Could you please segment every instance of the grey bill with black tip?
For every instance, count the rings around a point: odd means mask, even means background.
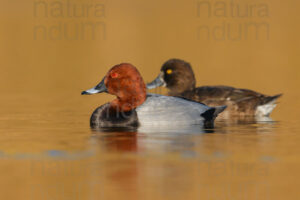
[[[81,94],[84,95],[89,95],[98,93],[107,92],[107,89],[104,82],[104,77],[103,80],[96,86],[95,87],[82,92]]]
[[[163,78],[163,72],[161,72],[155,80],[154,80],[150,83],[148,83],[146,87],[148,88],[146,89],[152,89],[162,86],[166,86],[166,84]]]

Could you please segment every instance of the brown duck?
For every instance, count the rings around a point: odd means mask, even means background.
[[[156,79],[147,85],[148,90],[161,86],[165,86],[169,91],[168,95],[181,97],[203,103],[209,106],[213,106],[228,105],[227,109],[223,112],[222,116],[269,116],[272,111],[276,106],[276,101],[281,95],[268,96],[248,89],[243,89],[226,86],[209,86],[195,87],[196,80],[190,64],[180,59],[171,59],[165,62],[161,68],[161,72]]]

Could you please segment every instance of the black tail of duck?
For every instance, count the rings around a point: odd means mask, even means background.
[[[204,123],[204,127],[207,128],[213,128],[214,126],[214,121],[218,115],[224,111],[227,107],[228,106],[215,106],[217,107],[213,107],[202,114],[200,115],[205,118]]]
[[[275,103],[276,100],[284,94],[276,94],[278,95],[271,96],[267,96],[262,100],[264,100],[262,104],[260,105],[270,104],[271,103]]]

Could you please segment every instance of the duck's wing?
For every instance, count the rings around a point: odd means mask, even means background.
[[[227,86],[203,86],[201,87],[195,88],[194,90],[183,92],[180,96],[186,97],[186,98],[195,100],[199,102],[220,101],[232,100],[233,101],[240,101],[248,97],[253,97],[258,95],[253,92],[254,91],[248,90],[239,89]]]
[[[262,105],[274,100],[280,97],[282,95],[281,94],[273,96],[269,96],[253,91],[254,90],[236,88],[227,86],[204,86],[196,88],[194,90],[185,92],[181,95],[183,96],[190,99],[194,99],[200,102],[214,101],[228,101],[228,100],[236,102],[236,103],[253,99],[257,100],[258,105]]]
[[[240,112],[244,112],[247,110],[251,110],[254,112],[260,106],[267,105],[272,107],[276,106],[276,101],[281,95],[281,94],[273,96],[269,96],[247,89],[242,89],[226,86],[204,86],[202,87],[198,87],[191,91],[187,91],[181,94],[180,96],[200,102],[202,102],[210,106],[223,105],[230,105],[234,104]],[[271,111],[266,112],[270,113]]]
[[[204,104],[181,98],[175,97],[166,96],[154,94],[147,94],[147,100],[143,104],[136,109],[138,115],[138,119],[141,124],[158,125],[172,125],[195,124],[202,124],[209,119],[213,121],[214,118],[217,114],[225,109],[225,107],[215,108],[209,107]]]

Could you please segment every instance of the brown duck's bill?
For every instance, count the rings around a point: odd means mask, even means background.
[[[107,92],[107,89],[105,85],[104,80],[106,78],[103,78],[101,82],[96,86],[95,87],[88,90],[82,92],[81,95],[89,95],[98,93]]]
[[[152,89],[162,86],[164,86],[165,88],[166,84],[163,78],[163,72],[161,72],[156,79],[149,83],[148,83],[146,87],[148,88],[146,89]]]

